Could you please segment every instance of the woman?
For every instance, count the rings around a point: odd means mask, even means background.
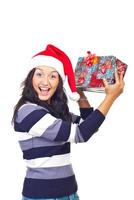
[[[52,45],[48,45],[45,50],[35,55],[31,60],[31,65],[32,69],[23,83],[23,89],[21,97],[15,108],[13,118],[14,129],[19,137],[19,142],[23,153],[23,157],[26,161],[27,165],[27,171],[23,187],[23,200],[40,200],[38,199],[47,200],[78,200],[79,198],[77,192],[78,188],[73,169],[70,160],[70,143],[75,143],[86,142],[99,128],[103,122],[108,111],[115,100],[123,91],[124,86],[123,75],[119,76],[117,72],[115,72],[115,79],[116,81],[114,85],[109,85],[105,79],[104,82],[106,95],[104,99],[97,109],[94,110],[90,105],[83,91],[76,89],[73,71],[71,63],[67,55],[63,51]],[[68,76],[68,81],[72,94],[72,98],[78,101],[78,103],[80,110],[80,117],[69,112],[69,109],[67,103],[67,97],[64,90],[63,85],[66,76]]]

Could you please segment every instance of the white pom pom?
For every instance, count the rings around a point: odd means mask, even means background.
[[[70,94],[69,97],[70,99],[74,101],[78,101],[80,99],[80,95],[76,92],[74,92]]]

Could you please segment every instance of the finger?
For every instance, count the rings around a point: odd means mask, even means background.
[[[83,92],[83,89],[79,87],[76,87],[78,93],[79,92]]]
[[[107,80],[105,79],[103,79],[104,87],[107,87],[109,85]]]
[[[119,82],[119,77],[117,69],[115,69],[115,81],[116,83]]]
[[[124,80],[124,75],[123,71],[120,75],[120,82],[124,88],[125,83]]]
[[[120,80],[123,81],[123,74],[125,73],[121,72],[120,75]]]

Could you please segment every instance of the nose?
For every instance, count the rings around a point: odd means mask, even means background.
[[[49,78],[46,76],[44,76],[41,81],[42,84],[47,85],[49,84]]]

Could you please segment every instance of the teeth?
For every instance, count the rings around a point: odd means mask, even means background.
[[[48,91],[48,89],[41,88],[41,90],[46,91]]]
[[[44,91],[48,91],[50,89],[48,88],[44,88],[40,87],[40,89]]]

